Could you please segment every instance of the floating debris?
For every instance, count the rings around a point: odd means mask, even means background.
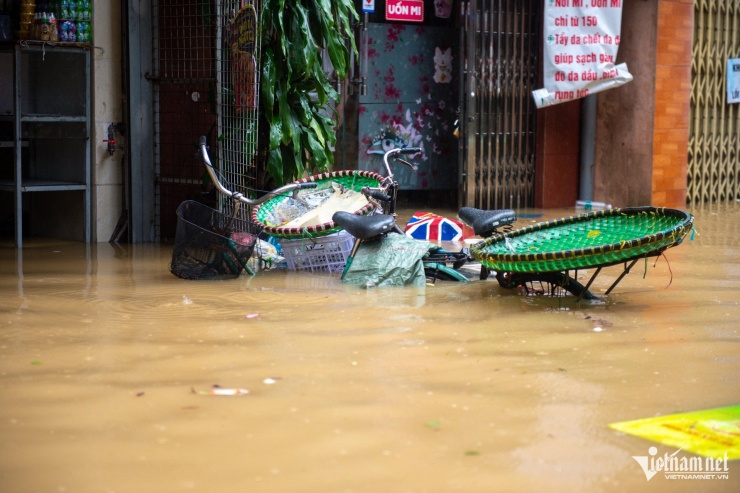
[[[257,239],[252,256],[264,262],[267,267],[271,266],[271,265],[280,263],[284,261],[284,257],[279,253],[277,247],[268,241]]]
[[[439,430],[441,426],[441,425],[440,421],[436,420],[429,420],[424,424],[428,427],[435,430]]]
[[[249,390],[242,388],[223,388],[216,385],[207,391],[197,390],[194,387],[190,389],[192,393],[200,395],[219,396],[231,396],[244,395],[249,394]]]

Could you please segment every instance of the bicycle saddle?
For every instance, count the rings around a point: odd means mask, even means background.
[[[343,211],[333,213],[332,220],[341,227],[353,236],[361,240],[369,239],[391,231],[395,228],[395,218],[390,215],[370,215],[362,216]]]
[[[485,238],[497,232],[497,228],[512,224],[517,218],[516,212],[510,209],[494,210],[485,210],[468,207],[463,207],[458,211],[458,215],[461,220],[473,228],[475,235]]]

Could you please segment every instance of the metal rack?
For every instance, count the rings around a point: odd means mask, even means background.
[[[34,42],[28,41],[12,46],[13,100],[13,140],[0,145],[14,148],[13,178],[0,180],[0,191],[14,193],[15,243],[18,248],[22,248],[24,232],[24,217],[29,223],[30,234],[91,242],[91,152],[89,139],[91,131],[90,76],[90,52],[88,47],[74,44]],[[47,192],[68,192],[75,195],[48,196]],[[10,57],[4,56],[2,70],[11,70],[4,67]],[[24,196],[33,192],[33,197]]]

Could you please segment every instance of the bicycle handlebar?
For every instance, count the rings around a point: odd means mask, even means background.
[[[386,152],[382,158],[388,174],[388,178],[393,179],[393,173],[389,161],[391,158],[409,167],[414,171],[418,171],[418,167],[396,156],[399,155],[407,155],[416,154],[422,152],[421,148],[413,147],[406,148],[400,148],[392,149]]]
[[[400,154],[414,154],[419,153],[423,150],[420,148],[415,147],[411,147],[409,148],[402,148],[398,150]]]
[[[365,195],[371,197],[377,200],[390,203],[392,199],[391,195],[385,194],[379,191],[371,189],[367,187],[363,187],[360,192]]]
[[[278,188],[262,196],[255,199],[249,199],[239,192],[233,192],[229,190],[221,183],[211,162],[208,154],[207,143],[207,138],[201,135],[199,144],[200,156],[214,184],[219,191],[233,199],[249,205],[257,205],[264,202],[273,196],[292,191],[295,200],[299,190],[304,189],[316,188],[317,183],[313,182],[304,182],[288,184]]]

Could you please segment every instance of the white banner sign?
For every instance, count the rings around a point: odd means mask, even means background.
[[[543,51],[543,59],[544,88],[532,92],[537,107],[540,108],[580,98],[625,84],[633,79],[624,63],[615,66],[620,38],[622,6],[623,0],[545,0],[543,25],[544,46]]]

